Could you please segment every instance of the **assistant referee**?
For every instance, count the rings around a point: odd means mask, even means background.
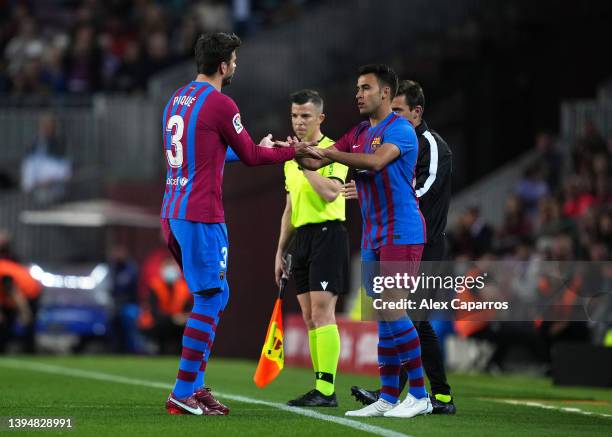
[[[336,407],[335,380],[340,351],[340,338],[335,319],[335,308],[338,296],[348,291],[348,235],[343,223],[345,219],[345,198],[339,195],[349,169],[342,164],[334,163],[315,171],[300,168],[295,161],[287,161],[285,165],[286,206],[281,221],[280,233],[275,262],[275,275],[277,284],[285,268],[284,257],[288,251],[293,256],[293,274],[296,283],[297,297],[309,334],[309,344],[315,378],[315,389],[287,403],[291,406],[315,406]],[[291,94],[291,116],[293,131],[300,141],[318,141],[317,148],[328,148],[335,142],[321,133],[321,124],[325,118],[323,111],[323,100],[317,91],[302,90]]]

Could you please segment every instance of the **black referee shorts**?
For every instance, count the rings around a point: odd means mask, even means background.
[[[297,294],[313,291],[328,291],[337,295],[346,294],[348,290],[348,269],[349,257],[348,236],[345,226],[339,221],[329,221],[324,223],[308,224],[297,228],[296,236],[289,251],[292,255],[293,265],[293,274],[296,284]]]

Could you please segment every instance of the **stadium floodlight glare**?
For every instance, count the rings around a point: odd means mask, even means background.
[[[47,272],[35,263],[30,268],[29,272],[33,278],[40,282],[43,286],[53,288],[61,288],[87,290],[93,290],[105,279],[109,271],[107,266],[103,264],[96,265],[89,276],[64,275]]]

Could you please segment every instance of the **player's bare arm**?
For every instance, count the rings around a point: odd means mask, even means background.
[[[288,249],[295,232],[295,229],[291,222],[292,207],[291,202],[290,195],[286,194],[286,205],[281,220],[280,232],[275,261],[275,279],[278,286],[280,283],[280,279],[283,273],[287,273],[285,266],[284,256]]]
[[[400,150],[396,145],[389,143],[385,143],[372,154],[356,153],[350,153],[342,152],[332,147],[320,151],[324,157],[332,161],[341,163],[350,167],[365,170],[380,171],[388,164],[395,159],[400,156]]]

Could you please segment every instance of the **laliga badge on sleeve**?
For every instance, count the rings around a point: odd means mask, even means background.
[[[239,113],[236,113],[233,118],[232,121],[233,126],[237,134],[240,134],[244,128],[241,122],[241,118]]]

